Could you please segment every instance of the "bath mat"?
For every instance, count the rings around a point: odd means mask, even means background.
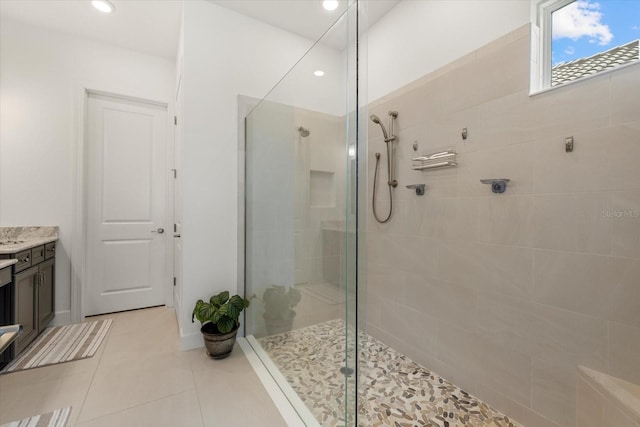
[[[66,362],[88,358],[93,356],[106,336],[112,323],[112,319],[104,319],[94,321],[48,328],[21,354],[1,371],[0,373],[8,373]]]
[[[71,412],[71,406],[60,409],[44,414],[34,416],[17,421],[2,424],[0,427],[65,427]]]

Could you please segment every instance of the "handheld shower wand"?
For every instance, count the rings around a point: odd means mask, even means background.
[[[369,116],[372,121],[380,126],[383,133],[384,141],[386,145],[387,157],[387,165],[388,179],[387,183],[389,188],[389,199],[390,203],[389,212],[386,218],[382,220],[378,217],[375,204],[377,184],[377,176],[380,157],[380,153],[375,153],[376,159],[373,188],[372,206],[375,219],[381,223],[385,223],[390,220],[393,210],[393,197],[392,188],[397,187],[398,183],[395,178],[394,169],[394,148],[389,144],[397,140],[397,138],[394,134],[394,122],[398,115],[398,111],[389,111],[388,114],[390,117],[390,136],[387,132],[385,127],[378,116],[374,115]]]

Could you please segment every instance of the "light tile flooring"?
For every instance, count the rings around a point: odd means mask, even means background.
[[[193,426],[240,427],[253,426],[276,427],[287,426],[238,346],[227,359],[216,361],[209,359],[202,348],[186,352],[180,351],[178,330],[174,310],[163,307],[103,316],[115,319],[111,331],[98,352],[93,358],[0,376],[0,424],[72,405],[72,411],[68,426],[87,427],[116,426]]]

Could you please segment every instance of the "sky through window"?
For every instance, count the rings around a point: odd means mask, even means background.
[[[580,58],[588,57],[640,38],[640,0],[578,0],[552,13],[552,66]]]

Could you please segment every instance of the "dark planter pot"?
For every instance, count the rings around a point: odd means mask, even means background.
[[[239,326],[228,333],[224,334],[218,333],[210,333],[211,331],[205,324],[201,329],[207,354],[210,358],[217,359],[222,359],[227,357],[232,351],[236,341],[236,337]]]
[[[270,318],[265,315],[263,317],[265,321],[265,325],[266,329],[268,335],[273,335],[285,332],[290,332],[293,328],[293,323],[295,315],[295,311],[291,311],[289,318],[283,319],[279,318],[275,319]]]

